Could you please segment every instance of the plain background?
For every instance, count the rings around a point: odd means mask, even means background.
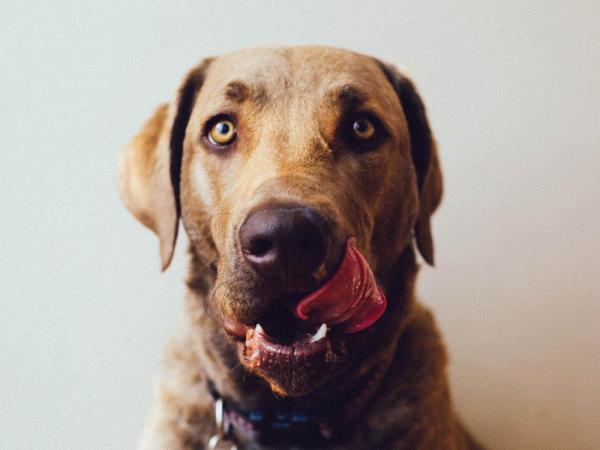
[[[157,239],[123,209],[115,189],[115,161],[119,150],[160,102],[170,99],[184,73],[205,56],[259,44],[328,44],[371,54],[406,68],[422,92],[440,148],[447,194],[434,222],[438,267],[422,269],[418,287],[421,297],[434,311],[448,343],[451,358],[450,376],[457,408],[475,434],[492,449],[591,449],[600,446],[600,181],[600,3],[594,1],[460,2],[271,1],[173,2],[5,2],[0,3],[0,134],[1,152],[0,193],[0,349],[0,449],[132,449],[151,403],[151,386],[166,338],[176,330],[182,308],[185,243],[179,243],[175,264],[160,276]]]

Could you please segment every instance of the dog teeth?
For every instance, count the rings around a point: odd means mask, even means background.
[[[266,336],[266,333],[262,326],[258,323],[257,323],[255,327],[255,332],[262,335],[262,336]]]
[[[309,342],[314,343],[326,337],[328,328],[326,324],[324,322],[319,328],[316,333],[312,336]]]

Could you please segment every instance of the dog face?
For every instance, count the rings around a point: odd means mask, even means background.
[[[254,49],[207,60],[187,75],[175,102],[160,109],[126,150],[120,164],[121,193],[129,209],[159,236],[164,269],[171,259],[180,216],[195,252],[214,268],[216,277],[209,296],[212,313],[236,342],[241,363],[268,381],[276,393],[297,396],[313,391],[345,367],[352,358],[352,351],[370,345],[376,336],[368,330],[350,335],[311,320],[300,320],[293,312],[298,302],[335,276],[352,242],[376,276],[386,272],[415,236],[420,250],[427,262],[434,262],[429,217],[441,199],[441,178],[436,154],[422,104],[411,83],[394,70],[369,57],[337,49],[308,47],[287,49]]]

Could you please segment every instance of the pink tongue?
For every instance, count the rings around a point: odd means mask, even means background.
[[[293,310],[294,315],[299,319],[334,325],[341,331],[347,333],[352,333],[360,331],[370,326],[380,318],[385,310],[387,302],[386,297],[376,283],[375,278],[366,261],[356,247],[355,238],[350,238],[347,243],[345,256],[339,269],[326,284],[300,301]]]

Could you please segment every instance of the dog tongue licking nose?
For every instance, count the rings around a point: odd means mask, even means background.
[[[377,285],[373,274],[366,260],[356,247],[355,238],[350,238],[347,243],[345,255],[341,265],[338,270],[328,282],[320,288],[299,301],[293,310],[294,315],[299,319],[308,320],[333,326],[345,333],[352,333],[360,331],[370,326],[380,318],[385,310],[387,302],[385,295]]]

